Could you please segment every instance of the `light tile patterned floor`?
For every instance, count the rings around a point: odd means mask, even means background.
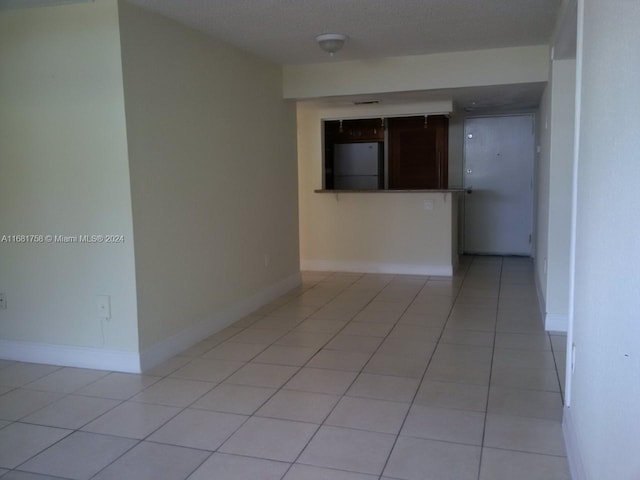
[[[309,272],[303,274],[303,286],[143,375],[136,375],[0,361],[0,477],[4,480],[70,479],[201,480],[365,480],[386,479],[423,480],[569,480],[561,429],[562,401],[561,383],[564,379],[565,337],[542,331],[530,259],[466,256],[454,278]]]

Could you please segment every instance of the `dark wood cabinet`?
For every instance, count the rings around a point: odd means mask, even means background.
[[[331,143],[346,143],[369,142],[375,142],[384,141],[384,119],[378,118],[370,119],[339,120],[333,121],[325,121],[325,138],[331,141]]]
[[[378,118],[324,121],[324,188],[330,190],[338,187],[334,186],[336,172],[334,168],[336,145],[354,143],[379,143],[384,151],[385,143],[388,156],[385,169],[381,167],[379,178],[380,188],[384,188],[384,176],[388,176],[388,189],[404,190],[415,189],[446,189],[448,185],[448,117],[444,115],[430,115],[426,116],[395,117],[384,119]]]
[[[443,115],[400,117],[388,119],[388,167],[389,189],[446,189],[448,184],[448,118]]]

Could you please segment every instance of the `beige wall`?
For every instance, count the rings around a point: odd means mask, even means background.
[[[528,46],[463,52],[382,58],[374,61],[367,60],[300,65],[289,65],[284,68],[284,98],[304,99],[331,96],[389,92],[412,91],[490,85],[500,85],[546,81],[548,77],[548,46]]]
[[[202,333],[214,331],[234,319],[232,312],[242,312],[238,305],[274,287],[298,278],[299,270],[295,119],[295,105],[282,100],[282,77],[280,68],[169,20],[122,2],[120,10],[123,66],[134,222],[141,351],[169,342],[166,352],[181,345],[179,341],[171,346],[171,339],[190,329]]]
[[[396,273],[432,275],[451,275],[457,263],[456,228],[453,223],[457,214],[457,206],[452,199],[453,193],[384,193],[316,193],[307,210],[302,207],[300,240],[301,244],[301,262],[303,269],[314,270]],[[428,211],[425,207],[425,201],[432,205]]]
[[[6,293],[8,309],[0,311],[0,356],[23,357],[35,350],[44,356],[28,358],[38,361],[66,362],[58,353],[71,351],[46,346],[94,347],[91,355],[84,355],[84,365],[93,365],[101,351],[136,351],[138,347],[132,224],[117,6],[116,1],[101,1],[54,7],[3,11],[0,15],[0,133],[0,235],[25,234],[59,235],[98,234],[124,235],[124,244],[0,243],[0,292]],[[95,299],[98,294],[111,295],[112,319],[103,322],[97,317]]]
[[[457,211],[450,193],[350,193],[338,194],[313,192],[322,187],[322,160],[321,123],[324,118],[354,117],[357,108],[323,108],[314,104],[298,103],[298,154],[300,217],[300,246],[302,267],[306,269],[451,275],[453,259],[457,259],[456,239],[452,227]],[[432,111],[441,112],[442,104],[431,105]],[[422,105],[422,113],[429,113],[429,105]],[[425,207],[425,201],[433,206],[429,211]]]

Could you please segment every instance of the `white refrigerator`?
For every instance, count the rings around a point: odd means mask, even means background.
[[[356,143],[334,144],[334,189],[339,190],[374,190],[384,188],[383,171],[383,159],[381,143],[375,142],[369,142],[365,143]]]

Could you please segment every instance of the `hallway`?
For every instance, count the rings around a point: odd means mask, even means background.
[[[464,257],[454,278],[340,273],[304,272],[303,286],[143,375],[138,375],[0,361],[0,479],[8,480],[53,478],[23,473],[29,472],[66,479],[152,479],[373,480],[377,479],[432,480],[569,480],[561,426],[566,336],[545,333],[541,326],[530,258]]]

